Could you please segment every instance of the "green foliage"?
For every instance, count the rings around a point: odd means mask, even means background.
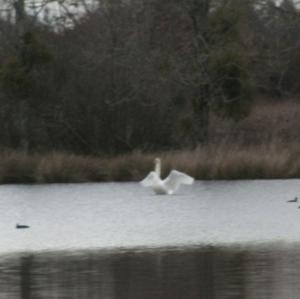
[[[43,42],[42,42],[37,33],[31,32],[26,32],[23,36],[23,45],[22,45],[20,53],[21,57],[21,64],[22,64],[28,68],[31,68],[39,66],[49,62],[52,60],[52,56],[50,52]]]
[[[165,60],[161,62],[158,66],[159,73],[163,76],[168,75],[171,69],[171,65],[170,65],[169,61]]]
[[[246,53],[243,52],[232,47],[219,53],[216,56],[212,57],[211,64],[211,68],[214,75],[214,78],[221,90],[217,101],[214,106],[216,112],[220,115],[238,120],[246,116],[249,111],[253,85],[249,74],[250,72],[250,68]]]
[[[31,32],[26,32],[23,36],[21,44],[16,54],[8,56],[4,61],[0,70],[0,81],[2,84],[4,91],[11,96],[24,98],[29,96],[33,88],[35,83],[31,75],[33,70],[37,69],[43,65],[50,62],[52,58],[51,53],[38,37],[37,33]]]
[[[221,43],[236,42],[239,38],[239,26],[241,22],[242,17],[241,10],[234,8],[225,6],[217,9],[210,14],[209,18],[210,34],[209,36],[210,42],[219,44]]]
[[[0,70],[0,79],[3,88],[6,93],[10,95],[24,97],[28,95],[30,88],[30,83],[29,79],[27,75],[26,67],[20,64],[15,57],[9,57],[3,65]]]
[[[193,127],[193,120],[190,116],[186,116],[181,118],[180,118],[177,123],[177,128],[176,132],[183,136],[187,136],[192,133]]]
[[[244,118],[249,112],[251,96],[252,95],[253,83],[250,75],[251,71],[251,67],[248,50],[243,44],[243,37],[241,31],[244,21],[244,13],[240,6],[225,6],[218,9],[212,13],[210,17],[211,35],[210,41],[211,47],[209,63],[209,67],[213,80],[214,84],[213,88],[217,88],[217,95],[213,104],[213,108],[219,115],[237,120]]]

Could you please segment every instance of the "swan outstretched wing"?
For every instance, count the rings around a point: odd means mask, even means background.
[[[155,172],[151,171],[141,182],[140,180],[140,184],[145,187],[151,187],[157,182],[158,178],[157,174]]]
[[[186,174],[176,170],[172,170],[169,175],[164,181],[164,184],[169,191],[175,192],[181,184],[185,184],[189,185],[193,184],[194,180],[194,178]]]

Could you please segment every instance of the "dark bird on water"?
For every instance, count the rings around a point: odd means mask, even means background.
[[[298,201],[298,197],[294,197],[296,198],[286,201],[289,202],[297,202]]]
[[[30,227],[27,225],[16,224],[16,229],[25,229]]]

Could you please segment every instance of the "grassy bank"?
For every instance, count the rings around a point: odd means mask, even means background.
[[[44,183],[122,181],[136,181],[142,179],[153,167],[153,159],[157,156],[162,157],[163,167],[163,177],[172,169],[183,171],[193,176],[197,179],[238,179],[279,178],[300,178],[300,149],[298,145],[283,145],[266,145],[246,147],[226,146],[199,148],[192,151],[177,151],[157,153],[150,153],[135,152],[125,155],[112,158],[86,157],[55,152],[43,155],[33,155],[29,156],[13,151],[8,151],[0,153],[0,183]]]
[[[158,156],[162,158],[163,177],[172,169],[177,169],[185,172],[193,176],[197,179],[223,179],[300,178],[300,103],[295,100],[281,102],[271,101],[259,101],[255,104],[249,116],[238,122],[222,119],[212,114],[209,132],[210,145],[190,151],[186,150],[150,153],[135,151],[125,155],[108,158],[101,156],[83,156],[60,152],[26,155],[20,152],[12,150],[0,151],[0,183],[41,183],[74,182],[127,181],[139,181],[153,168],[153,159]]]

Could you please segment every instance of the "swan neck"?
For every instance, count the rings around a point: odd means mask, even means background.
[[[155,171],[159,178],[161,175],[161,161],[158,157],[155,161]]]

